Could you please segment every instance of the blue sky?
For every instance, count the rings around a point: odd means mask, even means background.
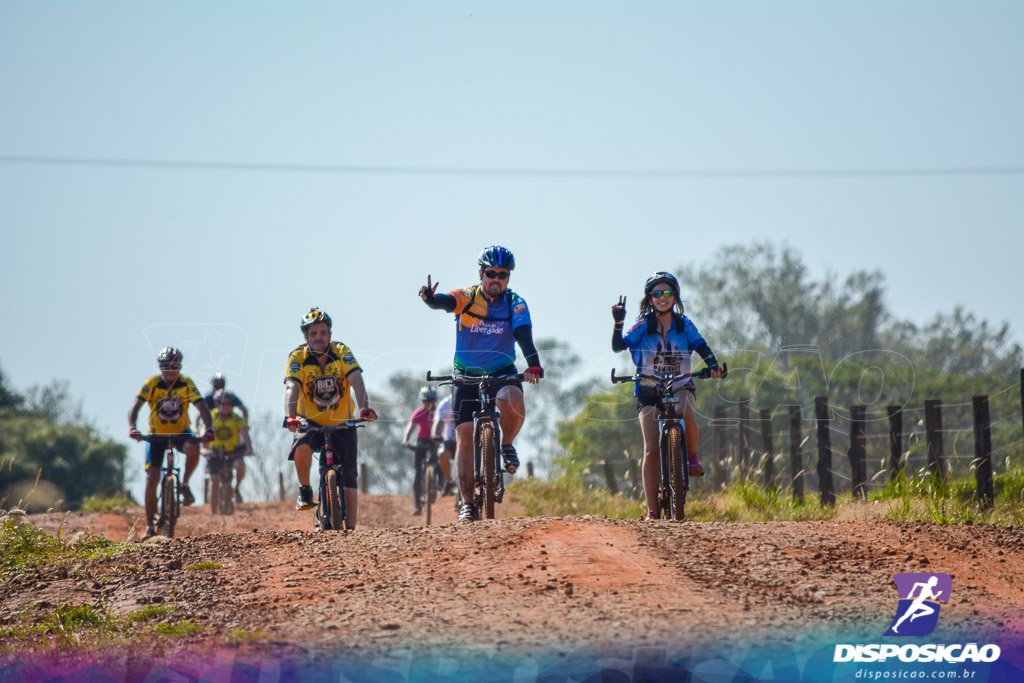
[[[1024,250],[1024,4],[1017,2],[561,2],[40,3],[0,0],[0,364],[16,388],[66,378],[102,430],[121,438],[130,402],[165,344],[186,349],[186,369],[205,390],[215,370],[256,410],[281,410],[284,361],[299,340],[298,321],[311,304],[325,307],[362,363],[371,392],[397,370],[439,369],[449,362],[455,333],[450,319],[421,305],[415,293],[429,272],[444,290],[472,283],[477,252],[492,242],[511,247],[519,261],[511,285],[529,302],[537,336],[563,338],[584,356],[586,371],[602,375],[617,361],[608,348],[609,308],[621,292],[634,304],[649,272],[708,260],[720,246],[768,239],[797,248],[816,276],[879,268],[888,278],[888,303],[897,315],[920,323],[959,304],[991,321],[1008,321],[1017,341],[1024,330],[1019,259]],[[685,293],[699,327],[700,292]]]

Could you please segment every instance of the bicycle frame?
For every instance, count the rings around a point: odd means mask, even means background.
[[[428,370],[426,378],[427,382],[437,382],[454,386],[478,385],[479,389],[480,410],[473,412],[473,441],[473,482],[474,502],[478,504],[483,501],[484,517],[491,520],[494,516],[494,503],[501,503],[505,490],[499,452],[501,443],[500,414],[496,406],[496,391],[493,397],[491,389],[494,385],[525,379],[522,374],[499,376],[487,376],[477,377],[461,375],[433,376]],[[493,442],[493,456],[490,461],[494,471],[489,472],[485,469],[483,448],[481,442],[485,432],[489,432],[489,437]]]

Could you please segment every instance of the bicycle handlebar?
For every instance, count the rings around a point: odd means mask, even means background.
[[[439,382],[443,384],[450,384],[454,386],[477,384],[485,384],[497,381],[525,381],[525,376],[521,373],[510,375],[504,375],[498,376],[492,375],[478,376],[455,375],[433,376],[429,370],[426,376],[426,381],[431,382]]]
[[[335,431],[346,428],[353,427],[362,427],[368,420],[361,418],[351,419],[337,425],[327,426],[316,425],[307,421],[302,418],[294,418],[299,420],[299,432],[318,431]],[[288,428],[288,416],[283,421],[282,427]]]
[[[611,372],[611,383],[634,382],[644,379],[666,384],[671,384],[693,378],[700,379],[711,379],[711,368],[705,367],[696,374],[689,373],[681,375],[666,376],[660,375],[650,375],[639,373],[629,376],[616,376],[614,368]],[[722,363],[721,368],[723,372],[723,378],[727,373],[727,363]]]

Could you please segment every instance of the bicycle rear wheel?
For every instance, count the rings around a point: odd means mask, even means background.
[[[342,530],[342,520],[343,518],[341,508],[342,503],[341,498],[342,494],[340,490],[336,470],[330,469],[325,473],[327,517],[330,521],[331,529],[336,530]]]
[[[683,457],[682,453],[683,433],[680,425],[670,425],[667,429],[666,443],[668,451],[669,479],[671,494],[672,518],[677,521],[683,521],[685,517],[685,506],[687,490],[687,484],[683,470]]]
[[[484,519],[493,519],[495,515],[495,507],[497,484],[497,447],[494,426],[489,422],[485,422],[480,425],[479,443],[481,458],[481,466],[484,486],[483,515]]]
[[[158,533],[168,538],[173,538],[178,514],[177,487],[174,475],[167,475],[162,479],[160,494],[160,517]]]

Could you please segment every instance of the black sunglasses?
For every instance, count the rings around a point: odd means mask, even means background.
[[[509,278],[510,272],[506,271],[485,270],[484,275],[488,278],[493,279],[506,280]]]

